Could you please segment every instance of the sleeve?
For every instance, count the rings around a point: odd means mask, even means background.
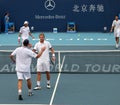
[[[28,33],[30,33],[30,28],[28,26]]]
[[[112,27],[116,26],[115,25],[115,21],[112,22]]]
[[[38,55],[31,50],[28,50],[27,53],[30,57],[36,58],[37,56]]]
[[[48,45],[49,49],[53,47],[52,46],[50,42],[48,42]]]
[[[16,49],[10,54],[14,56],[15,56],[17,51],[17,49]]]
[[[19,33],[22,33],[22,26],[19,31]]]

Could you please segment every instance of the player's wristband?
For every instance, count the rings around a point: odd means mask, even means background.
[[[20,39],[20,37],[17,38]]]
[[[52,57],[55,57],[55,54],[52,54]]]

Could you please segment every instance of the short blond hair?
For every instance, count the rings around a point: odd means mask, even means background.
[[[45,37],[44,33],[40,33],[39,37],[42,36],[45,38]]]

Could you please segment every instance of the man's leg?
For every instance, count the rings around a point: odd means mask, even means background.
[[[119,37],[117,37],[115,38],[116,42],[116,48],[120,47],[119,46]]]
[[[18,97],[19,95],[18,99],[20,100],[23,100],[22,95],[22,79],[18,79]]]
[[[29,79],[27,80],[28,92],[29,94],[27,95],[32,96],[33,95],[32,90],[32,84],[31,79]]]
[[[37,85],[34,89],[34,90],[38,90],[42,88],[40,86],[41,76],[41,72],[37,72]]]
[[[47,84],[47,88],[50,89],[51,88],[50,83],[50,73],[51,72],[47,71],[46,72]]]

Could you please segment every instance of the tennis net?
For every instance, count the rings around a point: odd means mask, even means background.
[[[119,74],[120,72],[120,50],[83,50],[79,51],[57,51],[55,52],[56,57],[56,61],[54,65],[52,63],[50,67],[51,69],[51,73],[56,73],[60,72],[65,73],[82,73],[89,74],[87,73],[97,74],[101,74],[99,73],[105,74],[103,73],[110,74]],[[12,51],[13,50],[0,50],[0,73],[15,73],[15,64],[11,62],[9,56]],[[36,73],[36,64],[37,60],[33,58],[31,66],[31,71],[32,73]]]

